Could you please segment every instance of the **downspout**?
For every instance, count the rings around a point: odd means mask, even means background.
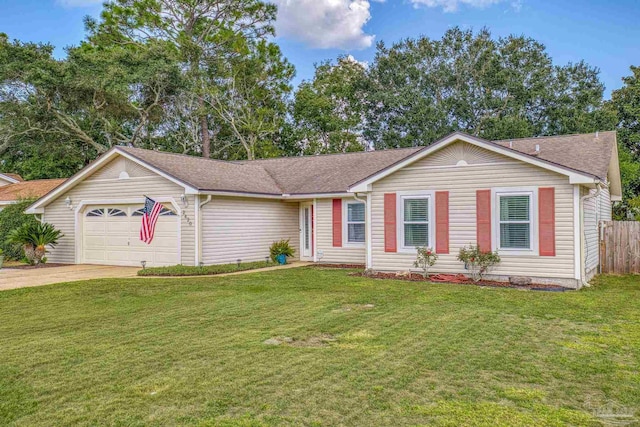
[[[591,285],[585,280],[586,276],[586,258],[585,254],[586,246],[586,237],[585,235],[586,231],[584,225],[584,202],[589,199],[597,197],[600,195],[602,189],[600,181],[596,185],[597,190],[595,193],[586,195],[581,197],[580,202],[579,210],[580,218],[580,259],[581,277],[581,281],[582,285],[586,287]]]
[[[212,197],[211,195],[208,195],[205,200],[206,201],[200,202],[199,196],[196,196],[195,209],[195,260],[195,266],[199,266],[201,262],[201,213],[202,207],[211,201]]]

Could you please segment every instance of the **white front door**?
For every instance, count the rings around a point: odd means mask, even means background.
[[[313,227],[314,214],[313,209],[313,204],[310,202],[304,202],[300,204],[300,230],[301,234],[300,247],[300,259],[309,261],[313,259],[313,248],[314,244]]]
[[[115,205],[113,206],[90,206],[84,211],[83,220],[82,262],[90,264],[118,265],[129,266],[140,266],[142,261],[146,261],[147,267],[179,265],[179,217],[168,207],[164,208],[156,224],[153,242],[148,245],[141,241],[139,237],[142,215],[142,206],[132,205]]]

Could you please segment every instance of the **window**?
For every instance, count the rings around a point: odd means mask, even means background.
[[[431,246],[431,216],[430,212],[431,206],[431,196],[402,196],[401,210],[403,246],[405,248],[412,248],[420,246]]]
[[[88,217],[100,217],[104,216],[104,209],[95,209],[90,211],[85,215]]]
[[[529,250],[533,249],[532,242],[533,229],[532,212],[532,193],[499,193],[497,197],[499,213],[498,216],[499,233],[498,244],[499,249],[508,250]]]
[[[363,244],[365,241],[365,213],[366,211],[364,202],[350,201],[346,203],[346,222],[345,220],[347,231],[346,235],[347,237],[347,243],[358,244]]]
[[[126,217],[127,215],[125,212],[119,209],[111,208],[109,208],[107,212],[109,217]]]
[[[177,216],[176,212],[175,212],[172,210],[165,207],[164,206],[160,213],[160,216]]]
[[[177,216],[177,213],[174,211],[165,207],[163,207],[159,215],[160,216]],[[132,214],[132,216],[143,216],[144,212],[144,208],[142,208],[135,210]]]

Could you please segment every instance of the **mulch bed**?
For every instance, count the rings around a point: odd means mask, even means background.
[[[557,292],[563,292],[571,289],[556,285],[542,284],[533,284],[522,286],[513,285],[508,282],[493,281],[487,280],[483,280],[475,282],[461,274],[454,275],[452,274],[433,274],[426,280],[422,274],[413,273],[409,274],[405,274],[387,273],[379,272],[371,274],[365,274],[361,272],[351,273],[350,276],[374,278],[375,279],[384,279],[401,280],[415,282],[422,282],[451,284],[472,285],[484,287],[490,287],[509,288],[531,290]]]
[[[26,264],[22,265],[17,265],[5,267],[2,267],[2,269],[22,269],[26,270],[35,269],[40,269],[54,267],[59,267],[68,265],[69,264],[53,263],[43,263],[45,264],[34,265],[30,265]]]
[[[362,264],[325,264],[317,263],[319,264],[314,264],[313,267],[331,268],[348,269],[364,269],[366,265]]]

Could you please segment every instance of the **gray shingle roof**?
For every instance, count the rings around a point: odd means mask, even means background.
[[[126,147],[117,148],[199,190],[270,194],[276,195],[293,194],[342,193],[352,185],[385,169],[423,149],[423,147],[316,156],[288,157],[247,161],[228,162],[191,156]],[[597,138],[595,134],[587,134],[492,141],[498,145],[524,153],[554,164],[603,179],[606,178],[616,132],[600,132]],[[540,153],[534,153],[536,145],[540,145]]]
[[[529,138],[494,141],[492,142],[508,148],[510,144],[514,150],[527,154],[534,154],[537,144],[540,148],[540,152],[534,157],[544,160],[581,172],[596,176],[601,179],[606,179],[613,150],[616,140],[616,131],[607,131],[595,133]]]

